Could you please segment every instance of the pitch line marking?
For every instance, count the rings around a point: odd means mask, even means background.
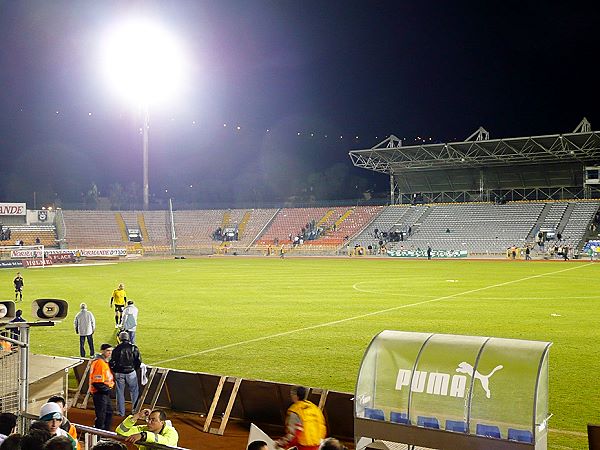
[[[285,336],[297,333],[344,323],[351,321],[399,310],[406,308],[455,298],[460,296],[478,292],[521,282],[537,278],[553,275],[564,272],[574,270],[592,265],[595,263],[589,263],[567,268],[552,272],[530,276],[515,280],[508,281],[449,295],[413,303],[393,307],[328,322],[282,332],[228,344],[203,350],[193,353],[179,356],[155,362],[151,365],[157,365],[223,350],[244,345]]]

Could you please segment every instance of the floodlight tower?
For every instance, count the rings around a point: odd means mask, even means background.
[[[147,211],[149,204],[148,156],[149,150],[149,112],[150,106],[156,107],[160,102],[174,97],[175,91],[184,86],[185,60],[181,45],[170,32],[157,22],[138,18],[125,20],[110,30],[103,42],[102,56],[103,66],[106,77],[117,90],[134,105],[141,108],[143,117],[142,135],[143,139],[143,208]]]

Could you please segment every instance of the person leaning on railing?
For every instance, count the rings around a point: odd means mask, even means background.
[[[169,446],[177,446],[178,442],[178,433],[166,416],[164,412],[159,410],[150,411],[148,408],[138,412],[133,415],[129,415],[116,429],[116,434],[127,437],[126,442],[135,443],[140,450],[148,449],[142,443],[156,443]],[[135,425],[139,419],[147,421],[145,425]]]

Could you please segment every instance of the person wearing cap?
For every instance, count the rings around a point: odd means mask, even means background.
[[[288,449],[295,446],[298,450],[318,450],[321,442],[327,436],[327,431],[324,417],[320,409],[314,404],[307,400],[308,392],[306,388],[301,386],[296,386],[291,389],[290,394],[293,404],[287,409],[286,428],[286,435],[275,442],[281,448]]]
[[[96,417],[94,427],[100,429],[110,431],[112,420],[113,409],[110,395],[115,383],[113,375],[109,366],[109,361],[111,357],[113,349],[110,344],[105,343],[101,345],[101,352],[95,356],[91,363],[89,375],[89,383],[90,389],[93,399]]]
[[[127,437],[126,442],[135,443],[140,450],[146,450],[150,448],[145,446],[142,443],[154,443],[169,446],[177,446],[178,442],[178,433],[169,420],[167,420],[166,415],[163,411],[156,410],[145,409],[129,416],[116,428],[116,434]],[[135,425],[139,419],[146,420],[146,425]]]
[[[136,344],[136,333],[138,314],[138,308],[134,304],[133,300],[128,300],[127,305],[123,311],[122,321],[121,328],[129,334],[129,340],[132,344]]]
[[[110,301],[111,308],[114,302],[115,314],[115,323],[118,328],[121,324],[122,314],[123,310],[125,306],[127,298],[126,297],[126,292],[124,289],[124,284],[120,283],[117,288],[113,292]]]
[[[75,317],[74,322],[75,332],[79,335],[80,345],[80,356],[85,358],[85,341],[87,340],[90,352],[90,357],[93,357],[94,351],[93,334],[95,330],[95,316],[89,311],[88,311],[86,303],[80,303],[80,310]]]
[[[138,347],[133,344],[129,341],[129,335],[125,330],[119,334],[120,343],[114,348],[109,365],[114,374],[116,385],[117,413],[121,416],[125,416],[125,385],[128,386],[131,398],[132,410],[135,410],[136,403],[138,399],[139,388],[136,370],[139,370],[142,360]]]
[[[39,421],[46,422],[49,430],[52,437],[57,436],[65,436],[70,440],[73,450],[77,450],[77,443],[69,434],[69,433],[62,429],[61,426],[63,419],[63,415],[61,411],[61,407],[55,402],[49,402],[42,405],[40,410]]]
[[[65,431],[77,442],[78,439],[77,431],[74,425],[70,422],[66,416],[66,410],[67,410],[65,398],[59,395],[55,395],[48,398],[48,403],[52,402],[58,404],[61,410],[63,417],[60,427]],[[77,447],[79,449],[82,447],[77,443]]]

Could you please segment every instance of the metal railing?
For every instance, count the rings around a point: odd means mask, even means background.
[[[83,442],[84,443],[83,450],[89,450],[101,439],[111,439],[122,442],[125,442],[126,437],[121,436],[114,432],[97,429],[93,427],[77,424],[73,424],[80,435],[84,437]],[[143,442],[143,446],[148,448],[166,450],[190,450],[182,447],[173,447],[155,443]]]

